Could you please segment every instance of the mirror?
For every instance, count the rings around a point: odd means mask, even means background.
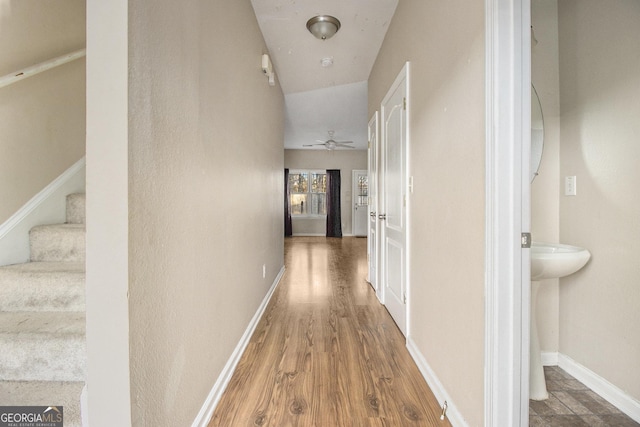
[[[544,123],[540,100],[533,85],[531,87],[531,142],[530,175],[530,180],[532,183],[536,175],[537,177],[542,157],[544,141]]]

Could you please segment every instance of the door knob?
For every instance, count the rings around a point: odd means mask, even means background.
[[[376,212],[371,212],[370,215],[371,218],[375,218],[376,216]]]
[[[379,214],[379,219],[381,220],[385,220],[386,218],[386,214]]]

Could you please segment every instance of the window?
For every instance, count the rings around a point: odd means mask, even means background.
[[[289,187],[291,200],[291,212],[292,216],[326,216],[326,171],[310,171],[292,170],[289,174]]]

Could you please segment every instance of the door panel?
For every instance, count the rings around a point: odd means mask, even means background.
[[[385,188],[386,196],[385,200],[386,226],[396,231],[403,232],[403,205],[402,201],[404,194],[404,184],[403,175],[404,171],[403,160],[403,135],[402,128],[403,116],[402,103],[399,105],[393,105],[385,121],[386,127],[385,135],[387,140],[385,147]],[[396,98],[391,101],[398,101]]]
[[[407,331],[407,280],[406,231],[407,221],[406,199],[407,191],[406,179],[407,173],[407,113],[406,109],[407,85],[407,67],[406,65],[383,101],[381,108],[382,112],[382,166],[380,176],[381,204],[381,227],[384,244],[381,255],[384,281],[384,304],[404,335]]]
[[[387,298],[391,298],[393,300],[404,302],[404,275],[401,267],[404,265],[404,252],[403,248],[397,240],[387,239],[385,248],[388,260],[388,265],[389,267],[386,272],[386,280]]]

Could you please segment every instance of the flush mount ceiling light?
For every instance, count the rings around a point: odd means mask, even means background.
[[[306,25],[308,30],[318,39],[325,40],[332,37],[339,30],[341,26],[340,21],[336,18],[332,16],[326,15],[320,15],[312,18],[308,20]]]

